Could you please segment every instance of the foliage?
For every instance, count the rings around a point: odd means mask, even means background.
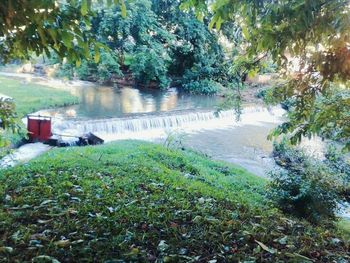
[[[167,132],[167,134],[166,138],[163,143],[163,146],[169,150],[172,149],[184,149],[185,147],[183,143],[183,141],[187,135],[184,133],[177,130],[173,131],[171,131]]]
[[[89,52],[90,46],[98,47],[100,46],[89,33],[89,28],[91,27],[90,18],[93,14],[91,7],[91,1],[86,0],[70,1],[41,0],[37,1],[9,0],[5,0],[0,2],[0,12],[1,10],[0,22],[2,26],[0,30],[0,57],[6,62],[13,58],[18,59],[28,59],[33,51],[37,56],[45,52],[49,57],[52,50],[62,58],[66,56],[69,60],[78,62],[84,57],[90,57]]]
[[[96,147],[56,149],[29,164],[3,171],[0,176],[0,231],[2,238],[0,242],[1,261],[36,261],[43,257],[65,261],[104,261],[113,260],[146,262],[151,261],[230,261],[297,262],[313,260],[327,262],[348,260],[348,244],[337,238],[336,231],[331,228],[313,227],[306,222],[288,218],[264,205],[264,179],[256,177],[237,167],[213,161],[190,151],[168,150],[158,145],[139,142],[127,141]]]
[[[334,219],[338,204],[344,200],[346,191],[349,182],[344,181],[344,178],[334,169],[323,162],[307,155],[302,150],[291,147],[285,140],[280,143],[275,143],[273,152],[276,162],[283,169],[276,169],[270,173],[272,179],[269,188],[269,196],[280,209],[287,213],[304,218],[314,223],[320,223],[324,220],[330,219]]]
[[[339,227],[339,231],[342,235],[345,240],[350,240],[350,221],[346,219],[342,219],[344,220],[340,220],[337,224],[338,229]]]
[[[218,83],[212,80],[208,79],[202,79],[204,80],[194,81],[190,81],[184,84],[183,85],[184,90],[185,90],[191,93],[196,93],[210,95],[217,93],[221,88],[222,86]]]
[[[225,59],[225,55],[222,47],[218,41],[218,35],[214,32],[208,31],[208,24],[199,22],[193,13],[185,13],[180,11],[179,6],[179,2],[159,1],[153,1],[153,8],[163,23],[169,31],[174,31],[173,35],[175,40],[170,46],[171,62],[169,66],[169,73],[173,76],[181,78],[178,82],[184,89],[193,93],[198,93],[211,94],[217,92],[219,83],[223,84],[226,76]]]
[[[169,58],[163,56],[164,52],[161,46],[159,50],[147,48],[146,46],[140,46],[135,52],[130,67],[131,71],[132,71],[136,81],[145,85],[149,85],[151,81],[155,81],[155,82],[159,83],[161,88],[167,88],[170,81],[167,76],[167,66]]]
[[[327,150],[325,157],[324,163],[332,170],[333,174],[336,174],[340,179],[344,185],[343,189],[342,194],[347,201],[349,201],[350,199],[350,161],[348,157],[347,157],[338,150],[339,146],[337,147],[334,145],[330,145]]]
[[[75,65],[66,61],[61,62],[59,58],[55,56],[49,60],[49,64],[55,64],[60,63],[58,70],[55,73],[56,77],[70,79],[77,77],[82,80],[97,81],[101,83],[105,83],[110,81],[115,76],[121,76],[123,75],[120,69],[120,66],[118,62],[118,59],[115,54],[107,50],[101,49],[99,52],[100,56],[100,60],[97,62],[90,60],[83,59],[79,67],[75,67]],[[92,55],[95,51],[91,50]]]
[[[5,146],[8,142],[4,140],[4,136],[3,136],[5,128],[9,129],[10,130],[14,133],[17,131],[18,127],[17,120],[17,116],[15,112],[15,105],[12,99],[6,98],[2,98],[0,94],[0,148]]]
[[[350,128],[349,124],[350,110],[349,112],[350,100],[350,91],[345,87],[335,86],[322,96],[318,96],[311,104],[307,105],[304,102],[302,114],[298,109],[302,103],[299,98],[291,97],[280,98],[285,96],[285,92],[290,93],[297,84],[300,89],[304,89],[301,83],[297,83],[292,81],[284,85],[279,85],[268,91],[266,98],[266,100],[275,103],[278,101],[283,101],[283,104],[287,106],[288,112],[288,121],[280,125],[276,129],[271,135],[277,135],[283,133],[291,133],[291,142],[295,144],[301,141],[303,137],[310,137],[314,134],[317,134],[323,138],[327,138],[344,143],[344,150],[349,149]],[[303,94],[304,98],[312,96],[310,93],[309,95]],[[309,85],[306,81],[302,84]]]
[[[126,74],[131,73],[138,85],[158,84],[161,89],[169,85],[170,79],[174,79],[176,85],[182,86],[194,93],[213,93],[217,90],[210,87],[215,82],[223,84],[225,78],[224,53],[215,33],[209,31],[207,25],[197,20],[194,14],[180,12],[178,1],[138,0],[125,3],[129,14],[124,19],[121,15],[121,7],[118,6],[112,9],[102,8],[98,11],[96,16],[92,21],[92,33],[97,36],[98,41],[109,47],[108,54],[117,57],[120,68]],[[85,75],[91,75],[94,81],[92,63],[83,63]],[[114,70],[107,70],[106,73],[113,74]],[[202,88],[202,84],[207,86]],[[196,85],[191,84],[194,81]],[[80,74],[76,75],[81,78]]]
[[[249,58],[258,57],[266,53],[270,55],[285,82],[278,86],[274,93],[278,102],[291,98],[293,102],[293,109],[288,121],[276,130],[276,134],[290,133],[292,143],[299,142],[303,135],[325,135],[324,129],[329,130],[335,130],[338,139],[344,140],[349,150],[350,133],[349,124],[349,107],[350,103],[348,96],[340,98],[340,102],[338,106],[337,96],[339,84],[343,85],[342,89],[347,92],[349,88],[348,81],[350,76],[349,57],[350,52],[348,47],[350,32],[350,7],[347,0],[326,1],[322,0],[314,1],[302,0],[284,1],[253,1],[249,0],[237,1],[217,0],[209,3],[212,14],[211,26],[218,28],[227,21],[236,23],[239,27],[246,42],[245,55]],[[195,6],[197,14],[202,16],[208,13],[209,0],[184,0],[182,6],[185,10]],[[336,119],[331,117],[337,112]]]

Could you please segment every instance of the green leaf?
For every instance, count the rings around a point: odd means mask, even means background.
[[[249,39],[249,35],[248,28],[246,26],[242,26],[242,33],[245,39]]]
[[[264,250],[272,254],[276,253],[276,250],[271,248],[270,248],[261,242],[256,240],[254,241]]]
[[[80,67],[81,65],[81,60],[79,59],[77,60],[76,61],[76,67]]]
[[[96,45],[95,44],[94,50],[95,54],[94,55],[94,59],[95,63],[98,63],[100,60],[100,56],[99,47]]]
[[[124,17],[125,18],[127,14],[126,6],[124,0],[122,0],[121,3],[121,13],[122,17]]]
[[[62,40],[64,44],[67,48],[72,48],[73,44],[73,35],[70,33],[66,31],[62,31],[61,35],[62,39]]]
[[[44,31],[43,29],[38,27],[37,30],[40,37],[41,41],[43,45],[47,45],[47,43]]]
[[[84,17],[88,12],[88,5],[87,0],[82,0],[81,9],[81,13]]]

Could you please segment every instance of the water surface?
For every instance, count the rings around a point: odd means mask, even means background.
[[[214,113],[217,106],[222,100],[221,98],[196,95],[184,94],[173,88],[166,91],[147,89],[140,90],[130,87],[119,88],[97,85],[80,81],[76,82],[65,82],[26,75],[14,75],[9,77],[21,78],[24,83],[33,82],[67,90],[80,98],[81,104],[51,110],[41,111],[40,114],[54,116],[53,132],[58,134],[79,136],[87,132],[93,132],[100,136],[107,141],[123,139],[139,139],[158,142],[162,143],[169,135],[180,137],[183,144],[209,155],[216,159],[237,163],[241,165],[250,171],[259,175],[264,175],[267,169],[271,169],[272,161],[269,157],[273,144],[267,140],[267,135],[277,124],[282,122],[283,111],[279,108],[268,109],[261,106],[251,105],[245,106],[241,120],[237,121],[233,111],[226,111],[219,114],[218,119]]]

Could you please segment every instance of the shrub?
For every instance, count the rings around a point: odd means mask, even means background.
[[[131,63],[130,68],[137,82],[147,85],[152,81],[158,82],[161,88],[165,88],[169,85],[170,81],[167,75],[167,66],[169,58],[165,51],[161,46],[155,45],[155,47],[151,48],[144,46],[140,47],[135,53],[133,59]]]
[[[188,92],[196,94],[202,94],[211,95],[216,93],[221,89],[221,85],[217,82],[209,79],[203,79],[205,80],[193,81],[189,82],[183,85],[184,90],[185,90]]]
[[[337,174],[343,184],[343,189],[342,196],[348,201],[350,201],[350,160],[345,158],[343,154],[333,145],[331,145],[327,150],[325,157],[324,163],[335,173],[333,174]]]
[[[277,164],[282,167],[270,172],[271,180],[268,193],[269,196],[276,206],[286,213],[304,218],[314,223],[319,223],[322,221],[335,218],[335,213],[339,204],[343,199],[344,184],[340,177],[327,165],[323,161],[315,159],[307,155],[300,149],[293,148],[284,141],[282,143],[274,145],[274,150],[273,154]]]
[[[73,64],[67,63],[62,63],[55,74],[56,77],[70,80],[73,79],[74,73],[74,68]]]
[[[89,61],[83,60],[81,63],[80,67],[77,67],[75,70],[77,77],[82,80],[89,80],[90,74],[90,72],[88,62]]]

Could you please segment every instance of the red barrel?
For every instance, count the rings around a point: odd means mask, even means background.
[[[41,116],[34,116],[28,115],[27,118],[27,128],[28,132],[29,140],[33,142],[35,141],[46,142],[52,136],[51,127],[51,117]]]

